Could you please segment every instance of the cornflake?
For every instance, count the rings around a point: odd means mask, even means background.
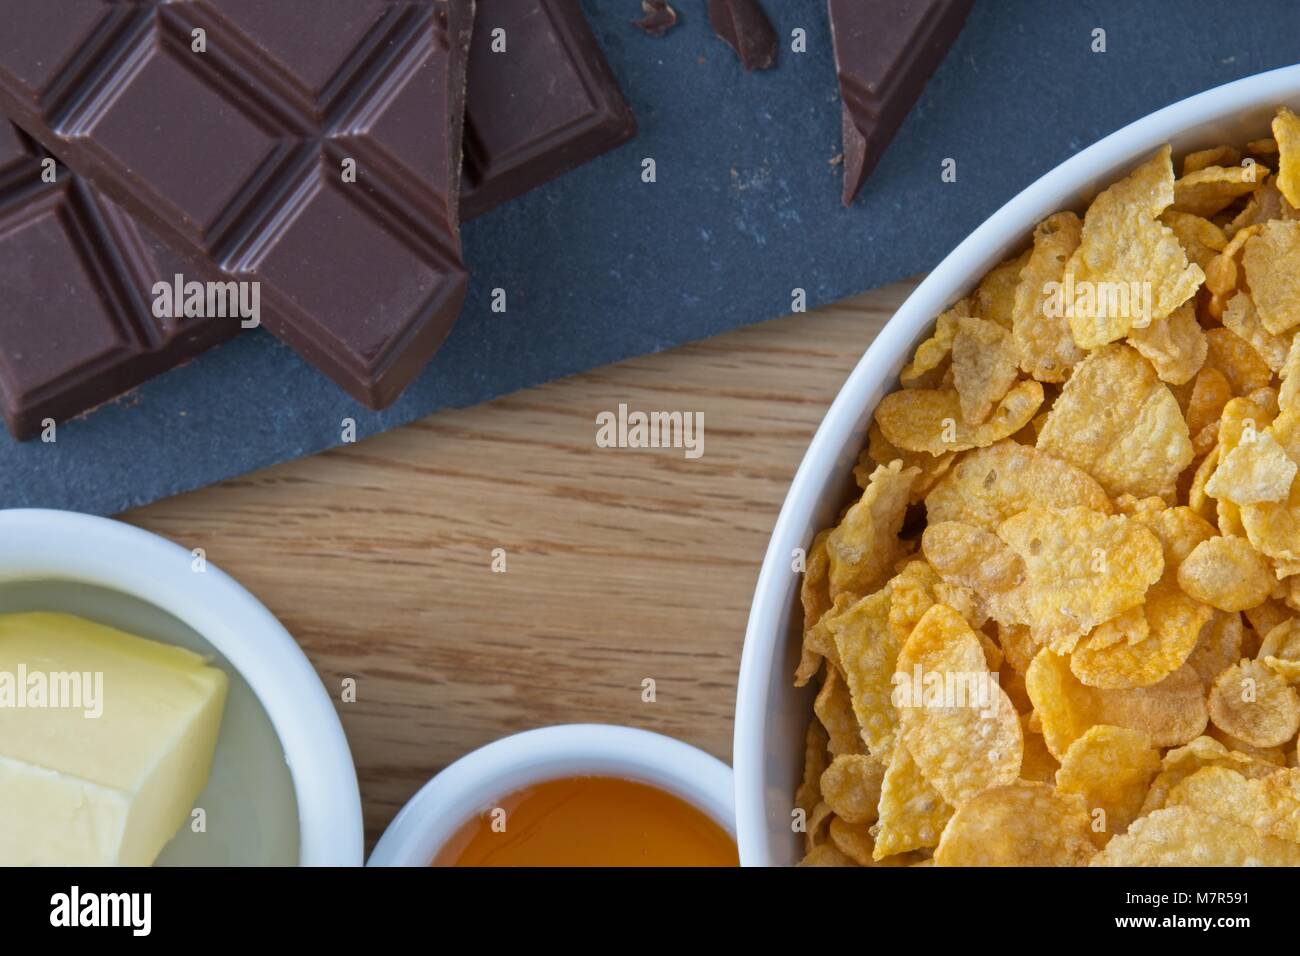
[[[803,642],[795,683],[816,688],[798,792],[806,866],[1300,865],[1300,264],[1300,118],[1284,107],[1254,141],[1209,146],[1178,158],[1165,146],[1100,193],[1083,213],[1061,211],[1040,222],[1019,252],[998,264],[942,315],[901,372],[899,388],[878,403],[853,475],[862,494],[809,544],[802,586]]]

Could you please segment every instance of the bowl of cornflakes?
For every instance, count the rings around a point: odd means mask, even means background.
[[[1198,94],[1123,128],[1061,164],[1002,207],[935,268],[879,334],[844,385],[806,452],[774,529],[751,610],[739,680],[734,755],[738,836],[742,865],[1300,865],[1300,693],[1300,84],[1300,65],[1265,73]]]

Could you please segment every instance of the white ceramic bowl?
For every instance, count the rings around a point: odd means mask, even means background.
[[[595,724],[576,724],[548,727],[520,733],[489,744],[452,763],[415,794],[390,825],[371,854],[369,866],[427,866],[447,840],[471,817],[493,806],[501,798],[526,787],[557,778],[584,775],[617,777],[652,785],[673,794],[705,813],[734,837],[732,770],[713,756],[673,738],[633,728]]]
[[[1167,141],[1178,154],[1223,143],[1243,142],[1264,135],[1279,104],[1300,108],[1300,65],[1253,76],[1195,95],[1128,125],[1067,160],[1006,203],[945,258],[915,290],[873,342],[843,386],[810,444],[781,510],[761,570],[750,615],[739,677],[734,742],[737,828],[741,865],[788,865],[799,860],[800,844],[790,827],[791,798],[802,771],[803,739],[811,712],[811,689],[797,690],[790,684],[799,654],[798,575],[791,572],[791,552],[808,545],[817,530],[830,524],[851,493],[851,469],[863,444],[870,419],[881,398],[897,386],[897,376],[918,343],[929,334],[937,314],[968,293],[990,268],[1029,243],[1034,225],[1064,207],[1081,210],[1097,191],[1123,175]]]
[[[208,812],[208,833],[194,834],[184,827],[159,857],[159,865],[220,864],[360,865],[364,858],[363,824],[356,773],[342,727],[317,673],[287,631],[251,594],[211,564],[196,574],[192,553],[153,534],[113,520],[60,511],[0,510],[0,613],[33,610],[65,611],[156,640],[179,644],[208,656],[231,676],[230,690],[209,784],[196,803]]]

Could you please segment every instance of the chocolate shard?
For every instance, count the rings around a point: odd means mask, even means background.
[[[963,26],[974,0],[828,0],[836,66],[843,103],[844,205],[849,207]]]
[[[473,218],[606,152],[631,138],[637,129],[634,118],[579,6],[571,0],[479,0],[469,60],[465,134],[465,166],[460,208],[462,220]]]
[[[633,20],[632,24],[640,29],[648,35],[658,38],[663,36],[666,32],[677,24],[678,16],[674,8],[664,0],[642,0],[641,5],[644,16],[638,20]]]
[[[769,68],[775,63],[778,41],[776,31],[757,0],[709,0],[709,17],[715,33],[735,51],[746,71]]]
[[[361,402],[383,408],[422,370],[456,319],[469,281],[461,257],[457,215],[466,63],[473,16],[473,0],[234,0],[44,3],[0,0],[0,107],[19,125],[174,251],[182,261],[237,283],[259,283],[262,323]]]
[[[155,315],[150,290],[153,282],[183,272],[203,281],[216,276],[200,273],[173,254],[162,242],[65,167],[45,164],[50,157],[7,122],[0,120],[0,289],[0,412],[14,437],[23,441],[40,435],[47,419],[58,423],[111,400],[239,332],[239,317]]]

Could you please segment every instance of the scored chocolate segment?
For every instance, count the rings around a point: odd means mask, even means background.
[[[201,278],[156,238],[64,167],[55,167],[55,182],[45,182],[45,153],[26,142],[14,127],[0,120],[0,289],[0,410],[11,433],[21,440],[37,436],[48,418],[60,422],[110,400],[239,332],[239,318],[154,318],[150,293],[151,283],[181,273]]]
[[[572,0],[479,0],[470,55],[466,106],[465,163],[461,208],[462,219],[468,220],[557,177],[630,139],[636,132],[635,120],[578,4]]]
[[[473,12],[472,0],[401,2],[366,0],[206,0],[198,2],[51,0],[49,8],[67,9],[63,19],[24,0],[0,0],[7,35],[0,43],[0,105],[17,122],[180,254],[229,280],[261,282],[262,322],[364,404],[384,408],[418,374],[453,325],[468,279],[461,261],[457,214],[465,69]],[[356,182],[343,179],[348,160],[356,163]]]
[[[836,66],[843,103],[842,125],[844,162],[843,203],[849,206],[889,144],[963,26],[974,0],[828,0]]]
[[[776,32],[757,0],[709,0],[708,12],[715,34],[735,51],[745,70],[767,69],[774,65],[778,43]]]

